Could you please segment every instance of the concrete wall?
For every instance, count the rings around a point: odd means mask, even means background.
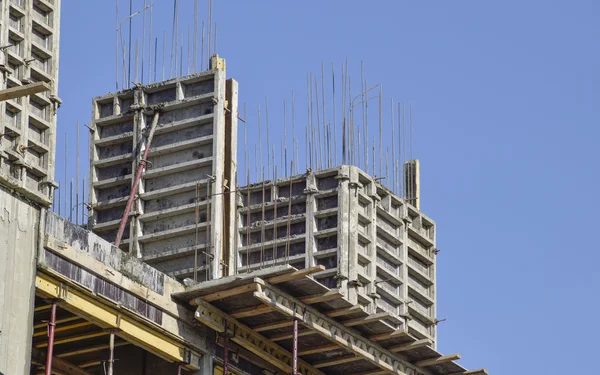
[[[31,345],[34,299],[35,264],[37,251],[40,211],[0,186],[0,338],[0,374],[4,375],[29,373],[29,366],[31,355]]]
[[[180,279],[192,276],[196,261],[199,280],[220,277],[224,272],[223,245],[229,243],[224,226],[225,182],[230,184],[235,173],[236,136],[226,138],[226,132],[237,134],[237,83],[231,84],[232,92],[226,100],[225,64],[223,59],[213,57],[210,71],[94,98],[90,155],[91,165],[90,201],[93,207],[93,216],[90,221],[90,228],[107,241],[114,242],[119,224],[133,183],[133,178],[146,146],[147,132],[156,111],[160,112],[157,127],[148,157],[149,165],[143,175],[132,210],[121,247],[167,274]],[[226,109],[236,114],[226,122],[225,113]],[[233,161],[226,169],[225,157]],[[233,204],[228,203],[228,209],[233,210]]]
[[[0,52],[0,67],[4,79],[0,81],[1,89],[42,81],[49,83],[53,90],[24,97],[0,102],[0,110],[3,120],[0,126],[0,133],[4,135],[0,140],[0,183],[9,186],[48,208],[52,201],[52,190],[50,186],[54,178],[54,169],[56,133],[56,111],[59,101],[57,94],[59,43],[60,0],[29,1],[21,0],[0,2],[0,33],[1,45],[10,47]]]
[[[313,276],[329,288],[339,288],[350,302],[361,305],[369,312],[391,312],[396,318],[387,322],[398,329],[405,327],[416,337],[435,339],[435,224],[432,220],[358,168],[350,165],[317,172],[311,172],[285,180],[267,181],[241,188],[238,198],[241,207],[238,212],[238,243],[236,272],[243,273],[250,270],[288,263],[300,269],[322,264],[328,269]]]
[[[171,294],[183,291],[185,286],[130,254],[119,249],[88,230],[84,229],[53,213],[49,212],[46,219],[44,245],[45,249],[40,254],[38,265],[40,271],[50,272],[54,276],[60,275],[77,284],[85,287],[87,291],[97,296],[101,296],[108,301],[113,301],[130,312],[134,312],[141,318],[154,323],[170,334],[183,338],[191,349],[200,353],[214,353],[214,335],[206,326],[194,324],[193,311],[186,305],[179,304],[171,299]]]

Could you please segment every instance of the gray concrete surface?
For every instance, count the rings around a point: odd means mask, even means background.
[[[60,0],[33,1],[15,0],[0,2],[0,33],[3,46],[11,46],[0,51],[0,69],[4,79],[0,81],[0,89],[8,88],[40,81],[48,82],[53,90],[24,97],[0,102],[0,112],[3,118],[0,128],[0,175],[0,184],[11,188],[48,208],[52,202],[53,191],[56,132],[56,111],[60,102],[57,96],[59,45]]]
[[[411,204],[403,200],[363,171],[353,166],[342,166],[317,172],[310,172],[287,179],[263,182],[240,188],[238,197],[241,207],[238,212],[238,243],[236,272],[241,273],[260,268],[289,263],[298,269],[323,264],[328,270],[315,274],[315,278],[330,288],[338,288],[351,303],[362,305],[369,313],[388,312],[398,318],[387,322],[398,328],[406,325],[410,333],[419,338],[436,339],[435,278],[435,223]],[[419,181],[412,181],[413,187]]]
[[[34,283],[36,268],[36,257],[38,246],[38,234],[40,222],[40,210],[35,208],[28,202],[12,195],[8,190],[0,186],[0,359],[0,374],[28,374],[31,355],[31,339],[33,331]]]
[[[129,195],[136,169],[146,146],[146,130],[155,111],[160,105],[160,115],[156,132],[149,153],[149,165],[142,177],[121,248],[142,259],[160,270],[180,279],[193,276],[194,263],[198,264],[198,279],[203,280],[222,276],[228,262],[223,259],[223,247],[231,242],[232,224],[224,224],[224,205],[233,206],[234,200],[225,191],[235,180],[235,169],[237,141],[237,82],[229,83],[231,94],[226,97],[225,61],[215,56],[211,60],[211,70],[193,75],[94,98],[90,155],[90,201],[93,207],[93,215],[89,222],[90,228],[107,241],[113,242]],[[226,110],[234,115],[226,119]]]

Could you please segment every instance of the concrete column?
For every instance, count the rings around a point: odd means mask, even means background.
[[[314,233],[316,230],[316,219],[314,215],[316,210],[315,204],[315,195],[318,191],[314,174],[311,170],[307,177],[307,183],[304,192],[306,196],[306,210],[305,255],[305,268],[312,267],[315,263],[314,254],[315,256],[316,246],[314,238]]]
[[[377,189],[375,180],[370,180],[370,182],[366,189],[368,194],[371,199],[371,203],[369,206],[369,216],[371,220],[370,229],[370,234],[371,242],[368,247],[370,261],[369,268],[369,276],[372,282],[368,287],[369,296],[373,298],[371,305],[369,307],[369,312],[376,313],[377,305],[377,299],[379,296],[376,289],[377,285],[375,284],[377,272],[376,268],[377,262],[377,208],[380,204],[381,198],[377,193]]]
[[[399,316],[404,317],[408,317],[408,306],[406,303],[409,300],[408,295],[408,265],[407,267],[408,259],[408,230],[407,230],[410,220],[406,204],[403,204],[400,209],[402,214],[400,216],[403,220],[403,225],[399,228],[400,232],[399,238],[402,243],[400,246],[399,253],[403,262],[401,272],[401,278],[404,282],[401,286],[401,299],[406,302],[400,306]],[[408,331],[408,318],[404,318],[404,329]]]
[[[208,268],[211,279],[219,279],[222,275],[220,261],[222,259],[223,245],[224,244],[223,235],[224,206],[223,187],[225,176],[224,166],[225,162],[225,124],[226,81],[225,60],[215,55],[211,59],[211,69],[215,69],[214,84],[214,98],[213,127],[214,131],[213,152],[214,174],[214,181],[211,185],[211,196],[210,200],[211,208],[210,216],[211,222],[211,236],[210,240],[213,258]]]
[[[30,367],[35,285],[34,284],[36,269],[35,259],[37,250],[38,233],[40,222],[40,212],[23,201],[12,195],[5,189],[0,186],[0,277],[3,281],[0,285],[0,374],[29,374]]]
[[[136,148],[136,153],[133,161],[132,176],[135,176],[145,149],[148,147],[144,133],[147,127],[146,120],[144,113],[145,101],[145,95],[142,89],[136,88],[134,91],[133,109],[135,110],[133,129]],[[130,216],[130,232],[129,253],[140,259],[143,255],[138,239],[143,233],[141,225],[143,225],[139,219],[139,215],[143,212],[143,202],[138,198],[134,197],[134,203],[131,209]],[[144,191],[144,177],[142,173],[140,182],[135,193],[137,197]],[[134,182],[134,178],[132,178],[131,183],[133,187]]]
[[[348,297],[353,304],[358,303],[358,288],[360,284],[358,276],[358,193],[361,186],[359,182],[358,168],[352,166],[349,170],[350,179],[348,185],[348,209],[349,213],[348,218],[349,222],[348,247],[348,255],[349,271],[348,276],[349,280],[348,291]]]
[[[207,354],[203,356],[202,356],[200,360],[201,369],[193,372],[189,375],[213,375],[214,371],[213,357],[214,356]]]
[[[338,281],[338,289],[348,297],[348,293],[349,261],[348,257],[349,231],[349,182],[350,178],[349,173],[349,167],[344,165],[339,168],[337,177],[338,181],[338,221],[337,225],[338,257],[338,271],[337,275]]]
[[[237,180],[237,151],[238,117],[238,82],[232,79],[226,80],[226,90],[227,110],[225,114],[225,162],[224,173],[229,191],[235,191]],[[225,242],[226,240],[223,260],[227,267],[227,272],[226,276],[234,274],[237,254],[238,234],[236,223],[237,213],[236,207],[237,199],[237,193],[226,194],[224,205],[226,214],[224,218]]]

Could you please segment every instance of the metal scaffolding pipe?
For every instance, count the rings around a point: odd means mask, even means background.
[[[229,353],[229,338],[227,330],[227,324],[225,324],[224,338],[223,353],[223,375],[228,375]]]
[[[52,373],[53,345],[54,347],[54,337],[56,322],[56,313],[57,303],[54,301],[51,306],[51,314],[50,319],[48,323],[48,345],[47,350],[45,371],[45,375],[51,375]]]
[[[115,242],[115,246],[119,247],[128,218],[139,183],[143,172],[145,168],[147,163],[147,159],[151,144],[158,121],[159,117],[159,113],[157,110],[154,115],[153,121],[151,125],[149,134],[147,139],[146,146],[143,156],[139,163],[134,181],[127,203],[123,216],[121,220],[119,228]]]
[[[297,368],[298,370],[298,320],[294,318],[293,323],[293,370],[292,375],[297,375],[298,373]]]
[[[110,331],[109,345],[110,355],[109,353],[108,368],[107,375],[113,375],[114,363],[114,346],[115,348],[114,341],[115,335],[113,330]]]

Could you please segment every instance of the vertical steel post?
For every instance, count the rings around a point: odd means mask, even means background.
[[[292,375],[297,375],[298,373],[297,369],[298,367],[298,320],[294,318],[293,325],[293,371]]]
[[[177,373],[177,375],[182,375],[182,371],[181,373],[182,368],[182,364],[178,364]]]
[[[109,355],[108,368],[107,375],[113,375],[114,361],[114,340],[115,336],[114,334],[114,330],[110,330],[109,345],[110,354]]]
[[[227,324],[225,323],[224,339],[223,354],[223,375],[228,375],[229,353],[229,340],[227,328]]]
[[[45,375],[52,375],[52,365],[53,353],[54,337],[56,322],[56,313],[57,303],[53,301],[51,308],[51,313],[50,320],[48,323],[48,343],[46,359]]]

